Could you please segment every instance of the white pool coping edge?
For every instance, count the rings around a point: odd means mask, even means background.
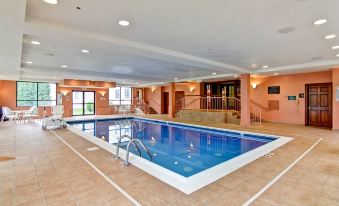
[[[190,124],[181,123],[169,121],[156,120],[137,116],[127,116],[111,117],[104,118],[96,118],[100,120],[105,119],[119,119],[132,117],[152,121],[156,121],[186,126],[191,126],[208,129],[223,131],[238,132],[236,133],[250,134],[278,138],[271,142],[224,162],[189,177],[185,177],[149,161],[130,152],[129,162],[133,165],[166,183],[187,194],[190,194],[199,189],[215,181],[240,168],[280,147],[293,139],[294,138],[280,136],[249,132],[219,128],[210,127]],[[78,135],[95,144],[109,152],[115,155],[116,146],[112,145],[101,139],[86,133],[81,130],[70,125],[68,125],[68,129]],[[126,153],[125,149],[120,149],[119,157],[125,160]],[[87,119],[82,119],[80,120],[73,120],[76,121],[84,121]],[[91,118],[89,120],[97,120]]]

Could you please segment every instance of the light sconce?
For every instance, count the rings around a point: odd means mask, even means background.
[[[251,83],[252,88],[255,89],[256,89],[259,84],[257,83]]]
[[[69,91],[63,90],[61,93],[65,96],[67,96],[68,92]]]
[[[106,99],[105,96],[106,93],[103,91],[99,93],[101,94],[100,100],[105,100]]]
[[[196,87],[191,87],[189,88],[190,92],[194,92],[195,88]]]
[[[154,87],[151,87],[152,94],[156,89],[156,87],[152,86]]]

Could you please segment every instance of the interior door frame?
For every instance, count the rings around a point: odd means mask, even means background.
[[[330,118],[330,127],[334,126],[333,125],[333,119],[332,121],[333,115],[333,93],[332,82],[329,82],[325,83],[321,83],[305,84],[305,96],[305,126],[310,126],[309,121],[309,90],[310,86],[315,85],[329,85],[330,87],[329,95],[330,95],[329,113],[330,115],[329,120]]]
[[[90,91],[76,90],[72,90],[72,116],[86,116],[95,115],[96,113],[96,92],[94,91]],[[73,92],[82,92],[83,94],[83,100],[82,104],[83,106],[83,110],[82,115],[74,115],[73,112]],[[93,92],[94,94],[94,114],[85,114],[85,92]]]

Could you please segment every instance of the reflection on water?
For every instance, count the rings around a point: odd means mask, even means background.
[[[209,130],[193,127],[174,125],[164,123],[138,119],[134,119],[107,120],[103,120],[69,123],[87,133],[102,139],[111,144],[115,144],[122,135],[127,135],[136,138],[141,139],[154,156],[154,162],[177,173],[187,177],[235,157],[274,140],[273,138],[263,138],[256,136],[245,137],[237,133],[225,132],[223,131]],[[142,154],[144,158],[148,158],[146,154]],[[135,149],[130,151],[136,153]]]

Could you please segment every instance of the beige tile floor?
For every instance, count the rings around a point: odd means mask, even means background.
[[[189,123],[274,134],[295,137],[293,141],[276,150],[271,158],[263,157],[249,164],[213,183],[189,195],[184,194],[159,180],[132,166],[124,167],[107,152],[101,149],[90,152],[85,149],[94,145],[66,129],[55,131],[60,136],[112,180],[143,205],[241,205],[262,188],[303,153],[320,138],[324,138],[317,146],[271,187],[258,198],[252,205],[270,206],[275,205],[339,205],[339,132],[324,129],[284,124],[267,124],[244,127],[224,124],[212,125],[194,122]],[[132,203],[96,172],[53,134],[48,131],[42,131],[36,123],[10,125],[6,124],[0,125],[0,157],[13,157],[17,158],[0,161],[0,206],[15,205],[132,205]],[[167,119],[162,116],[151,116],[154,118]]]

